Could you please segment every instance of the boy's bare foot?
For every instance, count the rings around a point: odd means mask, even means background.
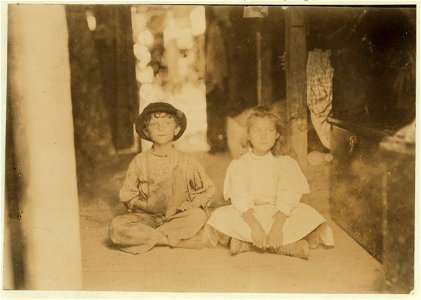
[[[199,237],[198,235],[190,239],[184,240],[182,240],[175,245],[174,247],[180,248],[195,249],[202,249],[204,246],[200,235]]]
[[[202,243],[203,243],[205,247],[215,247],[219,244],[225,247],[229,247],[229,244],[231,237],[219,231],[211,226],[206,224],[201,235],[202,235]]]
[[[153,248],[155,244],[156,243],[150,243],[142,245],[138,245],[122,247],[119,249],[124,252],[136,255],[137,254],[143,254],[147,252]]]
[[[238,240],[239,239],[231,238],[230,247],[230,254],[232,255],[236,255],[241,253],[246,252],[252,251],[253,247],[254,246],[250,243]]]
[[[216,233],[218,237],[218,243],[222,245],[223,246],[228,246],[229,243],[231,239],[228,235],[226,235],[223,233],[216,230]]]
[[[309,258],[309,245],[307,241],[303,240],[299,240],[299,241],[286,245],[285,245],[273,250],[276,254],[284,255],[302,258],[307,259]]]

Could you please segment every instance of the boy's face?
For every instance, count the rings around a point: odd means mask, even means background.
[[[249,130],[249,138],[252,145],[255,153],[259,155],[263,155],[269,152],[275,143],[275,142],[279,135],[272,121],[264,118],[256,118],[253,123]]]
[[[145,134],[153,141],[153,143],[161,145],[166,144],[173,141],[175,136],[180,132],[180,126],[178,126],[174,117],[165,113],[153,113],[151,117],[146,128]]]

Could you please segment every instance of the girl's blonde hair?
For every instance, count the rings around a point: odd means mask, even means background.
[[[286,133],[284,128],[283,123],[280,117],[272,112],[269,106],[265,105],[263,106],[259,106],[253,109],[246,122],[247,130],[248,135],[254,120],[258,118],[264,118],[270,120],[274,125],[276,130],[279,135],[271,149],[272,155],[286,155],[288,151],[287,146],[286,137]],[[245,145],[249,147],[253,147],[252,146],[251,142],[248,137],[245,141]]]

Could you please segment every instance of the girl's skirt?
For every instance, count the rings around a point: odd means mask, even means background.
[[[283,231],[283,244],[286,245],[302,239],[307,235],[320,226],[319,231],[319,239],[320,243],[326,246],[334,246],[333,233],[325,218],[313,208],[300,202],[297,207],[293,209],[290,215],[285,221]],[[231,205],[216,208],[210,217],[207,223],[207,230],[209,239],[213,246],[217,244],[219,239],[218,234],[212,229],[214,229],[228,236],[242,241],[251,242],[251,231],[248,225],[242,217],[239,211]],[[267,234],[269,232],[274,221],[273,216],[276,212],[275,204],[254,205],[254,213],[256,218],[260,223]]]

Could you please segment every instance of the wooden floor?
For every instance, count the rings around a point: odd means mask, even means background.
[[[105,213],[98,213],[98,216],[90,215],[82,215],[81,220],[83,267],[83,291],[125,291],[148,292],[214,292],[239,293],[243,292],[270,293],[358,293],[369,294],[382,292],[382,266],[334,223],[330,222],[334,233],[336,246],[331,249],[319,248],[311,251],[310,259],[306,260],[266,253],[245,253],[232,257],[227,249],[221,247],[196,250],[184,249],[173,249],[166,247],[158,247],[143,255],[131,255],[112,248],[108,243],[107,228],[108,220]]]
[[[300,293],[371,294],[382,293],[383,275],[381,264],[371,256],[330,219],[326,212],[322,212],[328,219],[334,233],[336,246],[331,249],[319,248],[311,251],[310,260],[305,260],[266,253],[244,253],[234,257],[229,256],[228,249],[220,247],[211,249],[207,248],[199,250],[181,249],[171,249],[167,247],[158,247],[143,255],[131,255],[115,249],[109,244],[107,227],[109,221],[113,216],[124,212],[123,206],[118,203],[116,187],[124,172],[126,162],[119,165],[121,173],[113,172],[103,184],[103,191],[99,193],[97,199],[81,207],[81,233],[83,264],[83,290],[88,291],[176,292],[205,292],[214,293],[218,292],[233,293],[249,292],[264,293]],[[199,154],[198,158],[202,163],[208,173],[214,180],[219,190],[216,199],[221,205],[221,189],[225,170],[231,158],[223,154],[215,155]]]

